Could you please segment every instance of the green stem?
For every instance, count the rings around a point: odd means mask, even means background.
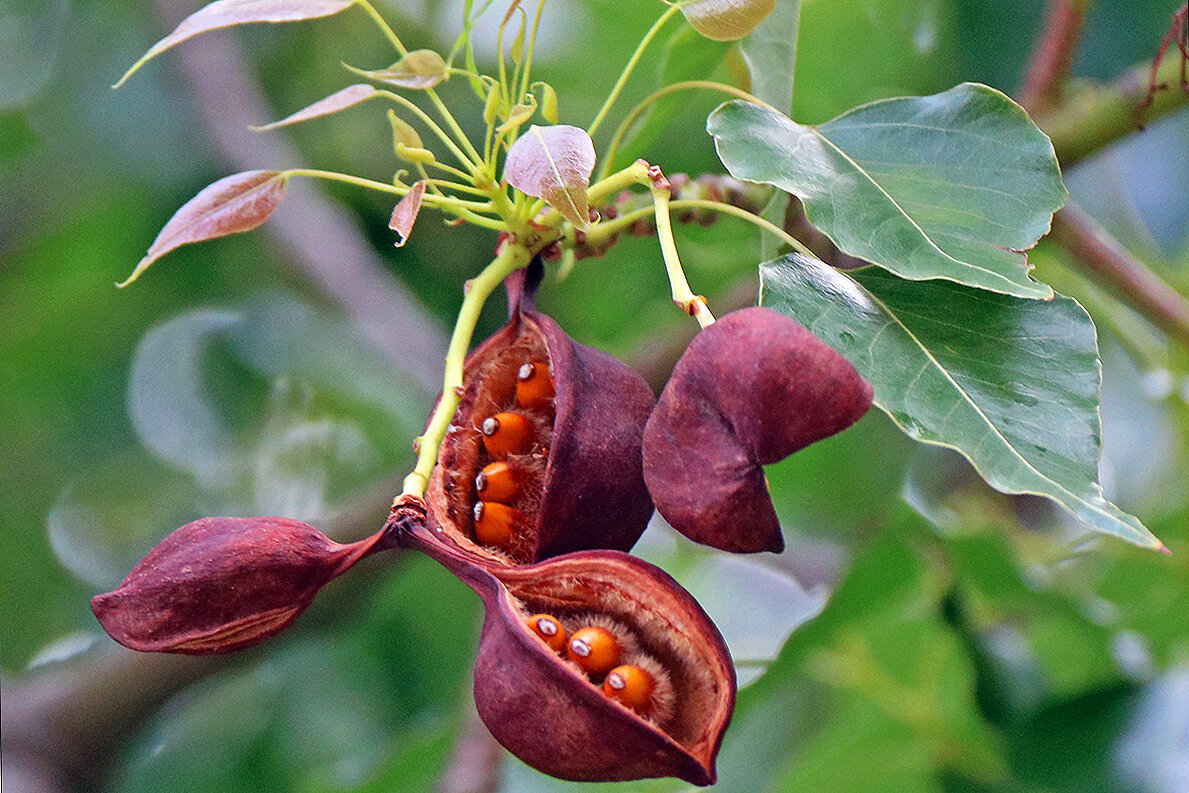
[[[771,106],[747,92],[732,86],[712,81],[693,80],[675,83],[658,90],[644,99],[633,108],[617,128],[603,157],[599,178],[603,178],[612,166],[618,150],[632,125],[652,104],[667,95],[684,90],[712,90],[719,91],[762,106]]]
[[[402,95],[382,89],[379,94],[399,104],[414,114],[443,142],[457,160],[468,168],[473,168],[474,164],[435,121],[417,105]]]
[[[508,275],[517,269],[527,266],[531,258],[529,251],[518,244],[505,244],[494,260],[474,279],[470,281],[452,334],[446,358],[442,393],[425,432],[418,441],[419,448],[416,466],[404,481],[402,494],[423,497],[428,485],[429,476],[437,460],[438,449],[448,429],[461,398],[463,365],[481,309],[490,295]]]
[[[454,117],[434,90],[430,88],[425,90],[425,93],[456,137],[459,143],[466,151],[470,158],[465,157],[461,158],[475,174],[479,171],[482,163],[482,159],[461,128]],[[367,0],[355,0],[370,16],[401,57],[407,55],[408,51],[389,24]]]
[[[673,302],[698,321],[700,326],[704,328],[714,323],[715,319],[708,306],[704,297],[693,293],[686,279],[677,250],[672,230],[669,207],[670,203],[669,198],[670,194],[668,186],[659,186],[654,185],[650,189],[653,200],[658,239],[670,284]]]
[[[1137,130],[1137,108],[1147,95],[1151,64],[1144,63],[1133,67],[1109,84],[1071,89],[1068,101],[1057,109],[1034,116],[1036,123],[1051,139],[1062,167],[1067,167]],[[1143,120],[1149,122],[1189,103],[1189,95],[1180,89],[1180,58],[1172,57],[1165,60],[1156,72],[1156,82],[1166,84],[1168,88],[1155,92],[1152,103],[1142,111]]]
[[[530,83],[530,77],[533,53],[544,6],[544,0],[539,0],[535,14],[530,36],[524,56],[524,68],[520,90],[518,95],[522,96],[528,92]]]
[[[481,211],[490,211],[494,209],[493,203],[467,201],[449,196],[443,196],[430,193],[423,196],[423,201],[425,205],[451,213],[474,225],[499,231],[507,231],[507,225],[498,219],[476,214]],[[300,176],[344,183],[402,197],[409,192],[409,186],[397,186],[369,179],[336,172],[311,169],[293,169],[283,172],[284,177]]]
[[[592,137],[616,100],[641,57],[647,46],[667,21],[675,14],[679,12],[679,6],[672,5],[659,17],[642,39],[628,62],[601,108],[587,129],[587,131]]]

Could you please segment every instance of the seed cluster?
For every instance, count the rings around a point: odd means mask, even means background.
[[[514,404],[483,419],[479,425],[484,451],[490,461],[481,468],[474,481],[477,497],[472,509],[475,540],[481,544],[503,552],[511,551],[528,520],[523,506],[539,495],[531,492],[534,477],[528,475],[523,460],[530,455],[540,456],[547,446],[548,438],[542,437],[543,429],[552,419],[554,387],[546,362],[527,361],[517,369]]]
[[[524,618],[524,625],[551,649],[584,674],[590,683],[600,688],[604,695],[659,725],[667,723],[673,715],[675,695],[670,677],[661,664],[648,654],[642,652],[626,627],[614,620],[600,615],[579,616],[567,620],[575,629],[570,632],[556,616],[544,612]]]

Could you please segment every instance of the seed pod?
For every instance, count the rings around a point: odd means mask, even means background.
[[[796,322],[768,309],[755,307],[732,312],[699,333],[679,360],[648,423],[643,442],[644,474],[658,511],[673,527],[693,540],[731,552],[782,551],[783,540],[762,467],[844,429],[864,415],[872,400],[872,389],[848,361]]]
[[[405,541],[434,557],[475,590],[484,604],[485,615],[474,675],[474,695],[479,715],[500,744],[532,767],[559,778],[582,781],[618,781],[674,775],[699,786],[715,780],[714,761],[735,702],[735,673],[721,636],[693,598],[659,568],[617,551],[586,551],[559,556],[540,563],[518,566],[492,564],[422,528],[405,532]],[[604,694],[602,680],[594,680],[547,645],[526,624],[526,614],[550,613],[571,631],[596,616],[628,633],[637,658],[645,653],[657,677],[665,676],[668,701],[654,712],[627,708]]]
[[[446,538],[482,558],[505,564],[524,564],[571,551],[593,548],[629,549],[644,530],[653,509],[641,471],[640,445],[644,425],[654,402],[650,388],[631,368],[603,352],[574,343],[551,318],[530,310],[531,298],[511,278],[509,323],[469,354],[464,369],[464,391],[450,429],[439,449],[439,461],[431,475],[427,496],[429,524]],[[475,479],[494,462],[504,462],[520,493],[512,499],[481,497],[484,502],[502,501],[519,511],[523,519],[510,544],[493,546],[476,539],[473,507],[480,498]],[[502,443],[511,421],[518,423],[515,443]],[[533,368],[526,382],[518,376],[527,363]],[[523,385],[534,381],[531,399]]]
[[[132,570],[116,590],[94,597],[90,604],[105,631],[120,644],[135,650],[202,655],[232,652],[267,639],[287,627],[307,607],[322,586],[372,552],[391,546],[395,535],[381,531],[364,540],[346,545],[333,542],[318,530],[294,520],[277,517],[238,518],[216,517],[199,519],[177,529],[152,549]]]

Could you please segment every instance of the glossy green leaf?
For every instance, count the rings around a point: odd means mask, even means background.
[[[986,481],[1001,492],[1034,494],[1052,499],[1092,529],[1148,548],[1164,547],[1138,520],[1104,499],[1097,477],[1101,433],[1098,404],[1101,375],[1094,326],[1083,308],[1070,298],[1058,297],[1049,302],[1023,300],[970,289],[946,282],[910,283],[871,267],[847,276],[813,259],[793,254],[761,266],[763,304],[798,320],[849,359],[874,386],[875,402],[913,439],[954,448],[968,458]]]
[[[1052,214],[1067,197],[1050,141],[1008,97],[986,86],[965,84],[929,97],[890,99],[859,107],[820,126],[804,126],[771,109],[736,101],[721,106],[707,121],[722,161],[736,178],[773,184],[803,199],[807,218],[844,251],[912,280],[940,278],[988,290],[1029,298],[1049,298],[1053,290],[1029,278],[1025,254],[1048,229]]]

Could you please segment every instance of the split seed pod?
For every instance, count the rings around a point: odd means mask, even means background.
[[[646,427],[643,449],[645,478],[659,512],[675,529],[692,539],[730,552],[782,551],[783,540],[762,467],[850,426],[869,409],[873,390],[848,361],[799,324],[769,309],[754,307],[732,312],[700,332],[679,360]]]
[[[282,517],[231,518],[214,517],[198,519],[173,531],[138,562],[116,590],[93,597],[90,605],[105,631],[120,644],[135,650],[201,655],[233,652],[263,641],[285,629],[307,607],[321,587],[372,552],[392,546],[395,535],[382,531],[353,544],[338,544],[311,526]]]
[[[596,548],[629,550],[647,525],[653,506],[641,473],[641,438],[654,398],[650,388],[629,366],[602,352],[576,343],[549,317],[531,310],[532,292],[524,289],[522,270],[509,278],[510,319],[505,326],[477,347],[465,360],[462,399],[439,451],[439,462],[431,475],[427,496],[429,524],[448,540],[487,560],[520,565],[572,551]],[[497,499],[518,512],[520,522],[509,544],[487,544],[476,539],[475,503]],[[476,486],[488,487],[492,462],[506,462],[503,473],[519,490],[490,500]],[[515,426],[515,442],[493,442],[506,428]]]
[[[479,595],[486,609],[474,673],[474,694],[478,713],[499,743],[532,767],[558,778],[581,781],[614,781],[673,776],[701,786],[715,781],[715,759],[734,704],[736,686],[732,663],[719,632],[691,596],[659,568],[618,551],[585,551],[558,556],[540,563],[518,566],[485,563],[426,529],[404,531],[405,541],[441,562]],[[662,676],[668,702],[651,719],[605,694],[603,676],[590,676],[540,639],[525,622],[529,615],[551,614],[569,631],[594,620],[616,625],[633,654],[629,661],[652,668],[654,676]]]

